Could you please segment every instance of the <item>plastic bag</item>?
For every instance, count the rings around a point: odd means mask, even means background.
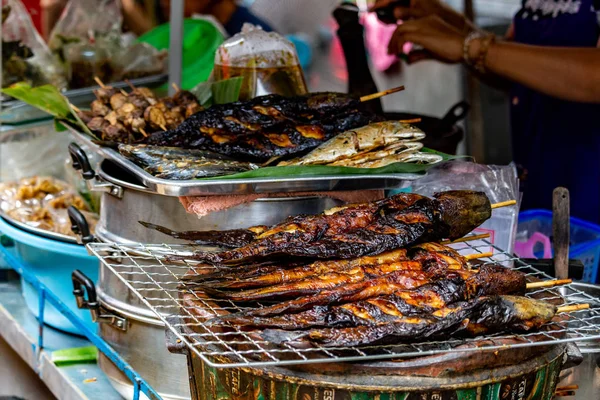
[[[518,174],[514,162],[507,166],[483,165],[469,162],[455,161],[442,164],[429,170],[426,176],[414,182],[412,188],[413,192],[429,196],[440,191],[469,189],[485,192],[492,203],[516,199],[520,203]],[[513,254],[518,218],[519,206],[510,206],[493,210],[492,217],[473,232],[480,234],[487,233],[491,235],[488,241],[509,254]],[[490,251],[497,252],[495,248],[478,248],[479,251],[486,252]]]
[[[18,82],[28,82],[32,87],[50,83],[60,89],[64,89],[66,85],[63,69],[34,27],[30,16],[23,4],[18,0],[2,0],[2,87],[7,87]]]
[[[279,94],[285,96],[292,96],[305,94],[307,89],[303,72],[299,62],[295,47],[289,40],[274,32],[266,33],[260,27],[245,23],[241,32],[228,39],[217,50],[215,57],[214,75],[216,80],[222,80],[240,76],[244,78],[240,94],[240,100],[248,100],[257,96],[269,94]]]
[[[0,208],[5,215],[15,220],[36,228],[71,236],[75,236],[72,232],[67,210],[69,206],[73,205],[84,213],[91,224],[91,230],[95,225],[97,218],[89,212],[89,208],[85,201],[65,182],[49,177],[39,177],[38,176],[0,184]]]
[[[161,74],[166,71],[166,61],[168,53],[165,51],[160,51],[148,44],[144,43],[138,43],[120,50],[115,60],[113,80],[117,80],[134,79],[146,76],[157,75]]]

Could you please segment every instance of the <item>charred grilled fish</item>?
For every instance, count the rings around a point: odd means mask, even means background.
[[[468,302],[459,302],[435,311],[427,316],[403,316],[372,324],[341,328],[328,328],[300,331],[266,330],[262,335],[266,340],[276,343],[285,343],[293,346],[308,342],[325,347],[347,347],[378,344],[390,344],[416,340],[420,341],[445,337],[449,335],[458,336],[475,336],[487,333],[510,331],[528,331],[539,327],[552,320],[556,312],[556,307],[546,302],[518,296],[492,296],[476,298]]]
[[[238,159],[267,160],[275,156],[290,156],[311,150],[339,133],[365,125],[378,119],[378,117],[363,110],[359,100],[344,94],[332,93],[315,93],[310,95],[288,98],[277,95],[260,96],[249,101],[217,105],[196,113],[172,130],[153,134],[145,142],[153,145],[200,149],[205,149],[232,156]]]
[[[216,264],[237,265],[251,261],[283,256],[292,257],[320,259],[349,259],[369,255],[373,255],[427,241],[438,241],[445,238],[454,239],[464,236],[491,216],[491,205],[486,195],[481,192],[465,191],[449,191],[436,194],[433,199],[416,194],[399,194],[379,201],[339,207],[326,211],[322,214],[292,217],[257,236],[255,240],[247,245],[217,253],[209,252],[196,252],[191,256],[184,258],[199,260]]]

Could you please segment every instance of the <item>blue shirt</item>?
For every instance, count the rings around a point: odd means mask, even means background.
[[[571,215],[593,222],[600,223],[600,104],[587,104],[567,101],[542,94],[516,83],[511,92],[511,120],[514,160],[525,169],[526,178],[522,183],[524,209],[537,208],[552,209],[552,190],[559,185],[569,189],[571,194]],[[579,47],[597,47],[600,31],[598,16],[592,0],[523,0],[523,6],[514,19],[515,41],[526,44],[548,46]]]

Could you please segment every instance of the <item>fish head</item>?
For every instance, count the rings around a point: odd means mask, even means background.
[[[434,197],[438,203],[442,221],[448,230],[447,239],[457,239],[464,236],[479,226],[484,222],[491,217],[491,205],[489,200],[485,193],[476,191],[464,190],[454,190],[434,194]]]

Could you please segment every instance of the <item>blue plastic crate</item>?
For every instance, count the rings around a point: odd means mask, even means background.
[[[591,283],[598,283],[598,265],[600,261],[600,226],[577,218],[572,217],[570,220],[570,258],[579,260],[585,265],[583,281]],[[534,233],[538,232],[550,238],[552,237],[552,212],[545,210],[528,210],[519,214],[519,220],[516,241],[523,242],[527,241]],[[535,255],[541,258],[543,253],[543,249],[536,248]]]

